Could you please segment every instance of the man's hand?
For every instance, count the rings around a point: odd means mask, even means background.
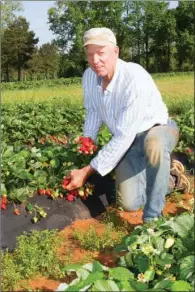
[[[74,189],[76,189],[83,186],[88,177],[96,171],[89,165],[81,169],[76,169],[71,172],[69,177],[66,178],[70,179],[70,183],[66,186],[66,189],[70,191]]]

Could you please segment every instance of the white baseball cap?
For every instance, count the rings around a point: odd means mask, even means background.
[[[110,44],[116,45],[116,38],[114,34],[110,29],[104,27],[102,28],[93,28],[85,32],[83,39],[84,44],[83,47],[88,46],[86,45],[93,44],[103,46]]]

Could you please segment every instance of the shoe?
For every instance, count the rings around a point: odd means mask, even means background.
[[[180,161],[173,159],[171,162],[171,175],[176,175],[176,176],[180,175],[180,174],[185,172],[184,166],[183,165]]]
[[[170,173],[173,178],[173,179],[170,180],[171,185],[173,188],[173,192],[174,191],[182,191],[185,193],[189,193],[191,186],[190,187],[190,182],[187,178],[184,173],[185,170],[183,164],[177,160],[172,160],[171,163],[171,169]],[[173,185],[175,182],[175,186],[173,187]]]

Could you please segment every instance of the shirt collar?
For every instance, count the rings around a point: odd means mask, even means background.
[[[116,63],[116,67],[115,70],[114,75],[111,81],[108,85],[106,89],[106,91],[112,92],[118,76],[120,67],[120,59],[118,59]],[[102,90],[102,85],[101,87],[102,79],[102,78],[97,76],[97,88],[100,90]]]

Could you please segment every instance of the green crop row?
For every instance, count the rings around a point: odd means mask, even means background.
[[[81,84],[82,77],[73,77],[71,78],[63,78],[50,80],[46,80],[28,81],[16,82],[2,83],[1,86],[2,91],[9,90],[23,90],[46,87],[53,87],[62,85],[67,86],[71,84]],[[160,73],[151,74],[154,79],[159,79],[168,77],[181,76],[186,76],[193,75],[193,72],[189,71],[190,72],[178,72]]]
[[[81,78],[79,77],[76,77],[72,78],[63,78],[50,80],[46,80],[28,81],[16,82],[2,83],[1,86],[2,91],[9,90],[22,90],[45,87],[53,87],[62,85],[67,86],[71,84],[80,84],[81,82]]]

